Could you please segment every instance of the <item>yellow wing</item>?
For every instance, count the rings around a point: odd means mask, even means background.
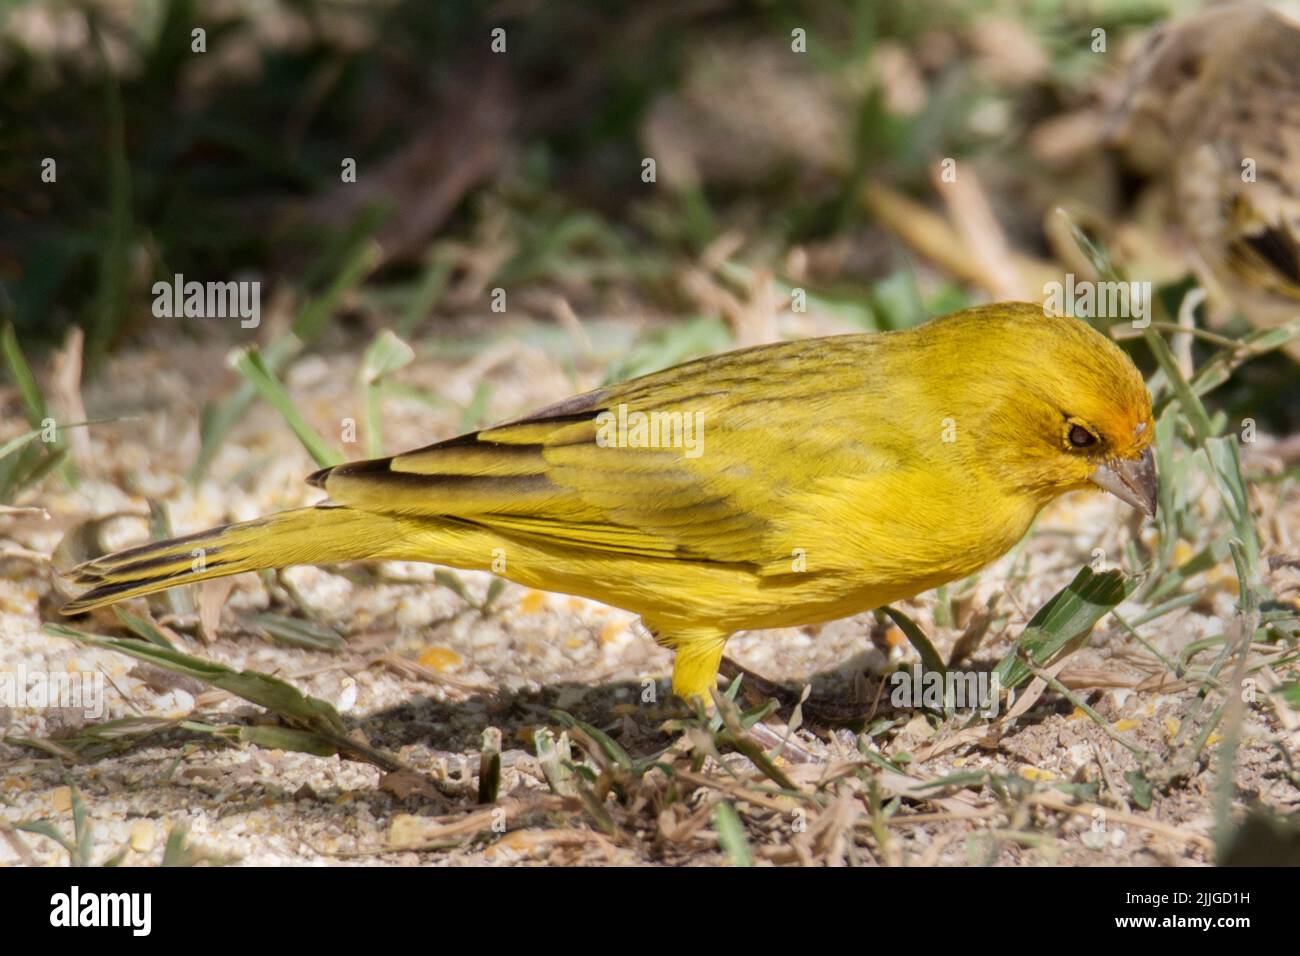
[[[893,466],[903,451],[845,440],[844,410],[861,403],[845,400],[845,392],[861,393],[869,378],[874,338],[845,335],[834,341],[784,343],[710,358],[575,397],[518,420],[385,459],[350,463],[317,473],[310,478],[338,503],[367,511],[459,521],[595,553],[659,557],[747,565],[759,572],[772,563],[789,564],[786,543],[772,540],[773,527],[788,526],[792,504],[822,476],[864,475]]]

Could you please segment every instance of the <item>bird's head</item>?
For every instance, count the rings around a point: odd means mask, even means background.
[[[1156,512],[1157,482],[1152,445],[1155,430],[1150,397],[1139,371],[1117,345],[1079,319],[1046,316],[1039,305],[1005,303],[962,313],[977,322],[965,351],[971,397],[990,412],[972,440],[975,460],[1006,483],[1045,502],[1067,491],[1090,489],[1107,491],[1151,517]]]
[[[1044,460],[1055,463],[1057,492],[1093,487],[1109,492],[1149,516],[1155,516],[1158,491],[1153,449],[1154,429],[1150,398],[1132,362],[1107,340],[1101,340],[1116,353],[1091,356],[1099,371],[1114,376],[1112,390],[1104,395],[1091,391],[1090,374],[1076,375],[1066,368],[1043,392],[1057,414],[1049,417],[1044,408],[1038,437]],[[1051,442],[1051,425],[1055,425],[1055,442]]]

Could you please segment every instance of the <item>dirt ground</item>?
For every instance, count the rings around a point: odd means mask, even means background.
[[[101,720],[134,716],[255,725],[269,721],[261,709],[195,681],[42,631],[61,601],[48,560],[64,533],[96,515],[146,515],[148,500],[166,503],[177,534],[314,501],[321,494],[301,481],[314,465],[273,410],[257,403],[197,487],[183,479],[198,449],[197,412],[233,384],[220,346],[163,342],[118,354],[83,399],[91,418],[121,418],[87,431],[94,462],[72,490],[47,481],[30,502],[50,514],[0,516],[0,669],[103,673],[106,714],[19,706],[0,710],[0,863],[56,865],[69,858],[55,840],[11,827],[46,819],[70,837],[76,799],[93,829],[93,860],[157,865],[174,826],[187,829],[191,860],[261,865],[715,864],[735,857],[718,814],[719,800],[736,809],[755,860],[783,863],[1204,865],[1212,860],[1219,731],[1174,780],[1158,779],[1187,750],[1172,746],[1200,685],[1171,673],[1152,651],[1172,660],[1198,640],[1226,633],[1236,609],[1231,566],[1210,568],[1185,586],[1202,597],[1139,628],[1145,647],[1108,616],[1056,675],[1117,734],[1151,755],[1144,774],[1156,784],[1145,807],[1124,775],[1140,768],[1134,753],[1056,691],[1044,692],[1022,713],[972,723],[904,712],[873,736],[807,721],[791,732],[785,707],[754,734],[778,766],[810,801],[779,792],[736,751],[693,761],[684,740],[666,732],[669,658],[627,613],[585,600],[507,586],[483,614],[421,565],[292,569],[277,580],[237,577],[214,641],[180,636],[177,647],[195,656],[275,675],[332,704],[369,744],[394,753],[417,773],[383,771],[366,763],[235,743],[176,726],[94,759],[70,760],[58,747]],[[933,592],[902,605],[946,657],[991,597],[1004,614],[970,656],[976,670],[996,664],[1033,612],[1100,550],[1112,563],[1142,526],[1122,504],[1100,496],[1075,496],[1049,509],[1023,546],[946,595],[957,614],[937,619]],[[899,633],[868,614],[819,627],[741,634],[728,647],[734,661],[793,690],[811,682],[811,699],[857,699],[868,710],[887,668],[916,655]],[[403,382],[465,405],[480,378],[495,384],[487,418],[506,418],[600,382],[604,358],[588,353],[571,374],[521,327],[497,328],[496,343],[467,360],[427,351],[402,373]],[[605,731],[634,758],[655,755],[675,773],[653,768],[603,802],[608,824],[576,797],[556,793],[532,745],[537,727],[559,729],[553,707]],[[1282,756],[1300,746],[1300,717],[1268,702],[1267,685],[1244,709],[1236,761],[1237,810],[1260,802],[1286,812],[1300,809],[1300,788]],[[292,366],[286,382],[298,406],[324,435],[338,434],[340,413],[357,408],[357,350],[340,343]],[[392,451],[447,437],[459,430],[459,413],[393,397],[385,403],[385,446]],[[291,646],[258,633],[260,612],[304,616],[344,637],[330,650]],[[1300,527],[1300,496],[1259,493],[1266,554],[1286,551]],[[489,725],[503,733],[500,799],[494,808],[477,804],[480,742]],[[77,625],[96,634],[126,633],[111,609]],[[491,575],[457,572],[471,602],[487,595]],[[145,536],[144,521],[124,519],[112,527],[118,544]],[[625,323],[597,319],[590,324],[598,341],[620,341]],[[469,321],[452,333],[471,337],[485,327]],[[1123,605],[1119,616],[1134,620],[1147,608]]]

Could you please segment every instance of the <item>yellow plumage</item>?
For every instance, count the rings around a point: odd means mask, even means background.
[[[905,332],[844,336],[770,345],[715,356],[571,398],[532,416],[385,459],[344,464],[312,475],[331,503],[102,557],[72,572],[90,591],[64,609],[70,614],[173,586],[252,569],[359,559],[418,560],[495,572],[528,586],[590,597],[638,613],[664,645],[676,648],[673,689],[683,696],[708,695],[728,635],[737,630],[796,625],[834,619],[909,596],[975,571],[1012,547],[1044,504],[1063,492],[1098,484],[1149,510],[1153,507],[1150,399],[1134,366],[1109,340],[1077,320],[1045,317],[1038,306],[1011,303],[968,310]],[[673,427],[654,431],[630,425],[655,412]]]

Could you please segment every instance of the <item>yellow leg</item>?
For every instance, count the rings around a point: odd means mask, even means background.
[[[673,692],[684,699],[698,697],[711,704],[710,690],[715,686],[717,672],[728,634],[714,631],[666,634],[660,643],[675,648],[675,659],[672,678]]]

